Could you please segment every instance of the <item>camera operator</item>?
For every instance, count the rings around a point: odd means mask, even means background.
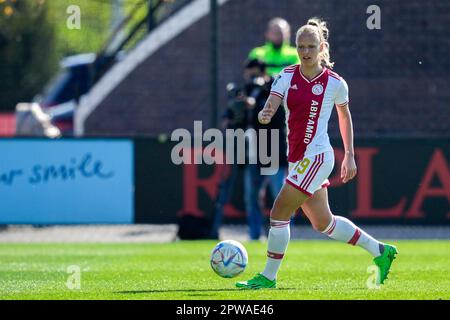
[[[222,117],[222,129],[239,129],[246,130],[247,114],[248,105],[246,96],[243,89],[234,83],[229,83],[226,88],[227,92],[227,107]],[[215,202],[215,211],[214,220],[211,227],[210,238],[213,239],[219,239],[219,229],[222,223],[224,207],[230,200],[232,187],[234,186],[239,170],[243,170],[243,165],[237,164],[236,155],[231,165],[225,168],[231,170],[228,176],[228,170],[222,170],[218,196]],[[235,145],[234,155],[238,154]]]
[[[231,193],[231,189],[235,183],[238,171],[244,167],[244,185],[245,203],[251,240],[256,240],[260,238],[263,221],[262,206],[259,202],[259,194],[264,191],[267,184],[269,184],[274,199],[282,187],[287,167],[286,151],[287,151],[286,141],[285,118],[284,110],[280,107],[269,125],[261,125],[258,120],[258,113],[263,107],[269,95],[273,79],[266,74],[266,67],[265,63],[257,59],[245,61],[243,78],[245,82],[242,88],[233,83],[227,85],[228,104],[222,119],[222,129],[255,129],[258,133],[258,129],[268,129],[268,152],[271,153],[270,129],[279,129],[279,156],[279,170],[271,175],[266,176],[260,175],[262,165],[257,157],[257,164],[249,164],[249,157],[258,155],[257,145],[256,141],[248,141],[246,152],[246,165],[238,165],[234,160],[229,177],[222,179],[216,204],[216,210],[211,232],[211,238],[218,239],[218,231],[222,222],[223,208],[229,200]]]
[[[251,240],[256,240],[260,238],[261,230],[264,220],[262,210],[263,204],[260,204],[259,199],[260,193],[265,191],[267,183],[269,185],[274,199],[275,199],[283,184],[287,167],[286,151],[287,152],[285,121],[285,114],[283,108],[279,108],[272,120],[268,125],[262,125],[258,120],[258,113],[262,110],[269,95],[273,79],[266,74],[266,64],[258,59],[253,59],[246,62],[244,73],[245,85],[243,91],[245,96],[242,98],[246,103],[247,107],[246,118],[246,129],[254,128],[258,133],[258,129],[268,129],[268,151],[271,155],[271,130],[276,129],[279,131],[278,149],[279,169],[271,175],[263,176],[260,169],[264,166],[260,161],[256,141],[250,143],[250,149],[248,152],[254,152],[253,156],[257,156],[257,164],[251,164],[247,163],[244,170],[244,180],[245,200],[250,236]]]

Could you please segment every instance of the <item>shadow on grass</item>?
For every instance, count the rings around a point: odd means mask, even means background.
[[[181,290],[179,289],[157,290],[141,290],[121,291],[115,292],[113,293],[120,294],[138,294],[159,293],[164,293],[173,292],[184,293],[188,293],[215,292],[247,292],[250,290],[245,290],[236,288],[234,289],[185,289]],[[296,288],[280,288],[276,289],[272,290],[278,291],[293,290]]]

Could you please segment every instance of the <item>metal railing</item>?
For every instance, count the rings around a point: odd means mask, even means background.
[[[94,76],[94,83],[99,80],[116,61],[122,52],[126,54],[126,52],[132,49],[151,32],[171,16],[188,4],[194,0],[143,0],[136,3],[128,15],[119,23],[98,53],[95,63],[96,68]],[[136,21],[135,17],[140,14],[143,6],[147,6],[147,13],[143,18]]]

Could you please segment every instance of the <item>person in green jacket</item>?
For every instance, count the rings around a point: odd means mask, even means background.
[[[300,63],[296,48],[291,46],[290,45],[290,25],[286,20],[277,17],[272,19],[269,21],[265,35],[267,41],[264,46],[257,47],[251,50],[248,56],[249,60],[257,59],[266,63],[266,71],[269,76],[276,76],[284,68],[291,65]]]

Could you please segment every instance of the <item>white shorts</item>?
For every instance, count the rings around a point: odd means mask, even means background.
[[[328,178],[332,171],[334,166],[334,151],[329,151],[313,156],[304,158],[295,163],[289,163],[289,173],[286,179],[286,182],[298,190],[304,193],[310,197],[318,190],[325,187],[328,187],[330,183]]]

